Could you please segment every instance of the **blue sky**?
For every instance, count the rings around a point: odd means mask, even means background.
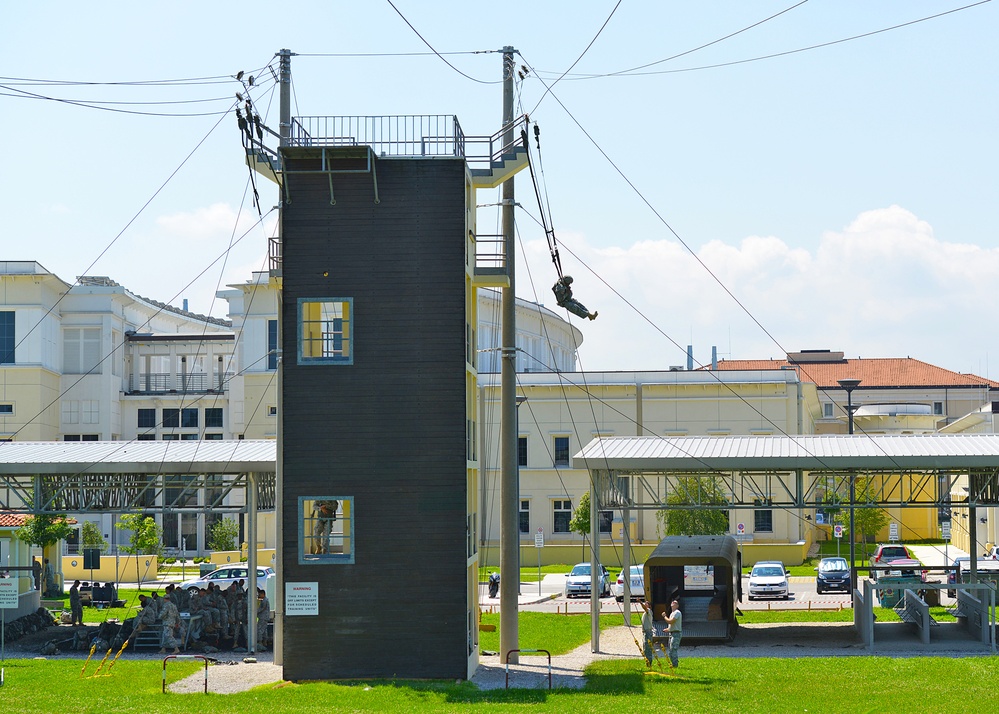
[[[20,3],[5,9],[5,41],[0,47],[0,99],[6,128],[4,194],[9,201],[2,260],[36,260],[70,283],[80,274],[108,275],[138,293],[223,317],[225,304],[212,301],[216,286],[243,280],[262,266],[274,214],[256,228],[235,118],[216,114],[231,108],[237,70],[258,76],[255,100],[269,126],[277,127],[277,98],[265,68],[280,48],[292,49],[295,115],[457,114],[466,135],[491,135],[501,121],[500,48],[512,44],[531,73],[517,88],[519,105],[541,128],[544,190],[567,272],[574,276],[577,296],[601,317],[584,323],[579,365],[585,369],[663,369],[683,362],[687,343],[705,363],[713,345],[732,358],[782,357],[784,350],[829,348],[854,357],[915,357],[955,370],[999,378],[999,339],[994,328],[993,287],[999,283],[997,105],[999,5],[991,2],[891,31],[758,61],[743,61],[858,36],[963,7],[967,2],[809,0],[805,2],[512,2],[497,4],[393,0],[400,13],[456,70],[434,55],[387,1],[287,3],[102,3],[97,9],[66,2]],[[528,177],[517,181],[521,240],[518,294],[555,306],[549,289],[555,278],[542,232],[530,217],[538,212]],[[120,110],[211,116],[144,116],[27,97],[25,93],[81,102],[189,102],[100,105]],[[479,232],[495,232],[496,214],[481,210]],[[632,74],[619,73],[707,45],[712,45]],[[130,83],[217,76],[214,83]],[[276,204],[276,191],[260,183],[264,209]],[[491,204],[497,195],[483,191],[478,201]],[[571,74],[543,92],[578,59]]]

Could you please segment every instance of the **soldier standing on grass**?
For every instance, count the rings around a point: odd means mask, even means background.
[[[69,598],[71,613],[72,625],[83,625],[82,603],[79,590],[80,586],[80,581],[76,580],[70,589],[69,594]]]

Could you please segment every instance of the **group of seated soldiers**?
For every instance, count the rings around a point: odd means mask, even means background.
[[[246,592],[241,579],[224,590],[211,583],[205,588],[185,590],[170,584],[162,597],[154,592],[151,597],[140,595],[142,610],[134,620],[131,634],[128,638],[130,643],[145,629],[160,622],[163,626],[160,653],[166,653],[171,647],[175,655],[188,642],[197,643],[200,649],[207,645],[218,647],[236,647],[247,642],[246,618],[247,614]],[[270,605],[263,591],[259,589],[257,603],[257,648],[261,650],[267,647],[267,624],[270,618]],[[182,612],[192,615],[187,623],[181,616]],[[191,633],[185,632],[189,622]]]

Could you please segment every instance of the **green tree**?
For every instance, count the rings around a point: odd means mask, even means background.
[[[67,539],[73,533],[73,528],[68,522],[65,514],[44,514],[28,517],[23,525],[15,533],[17,538],[29,544],[44,548],[54,545],[59,541]]]
[[[151,516],[145,516],[141,513],[129,513],[123,515],[115,525],[117,529],[131,531],[128,544],[119,546],[122,551],[135,555],[137,582],[140,588],[142,584],[142,575],[140,571],[138,556],[144,554],[159,555],[162,550],[162,529]]]
[[[571,532],[578,533],[584,537],[583,554],[582,560],[586,559],[585,551],[589,540],[590,528],[590,500],[589,491],[584,491],[574,512],[569,524],[569,528]]]
[[[148,554],[159,555],[162,550],[162,529],[151,516],[145,516],[141,513],[123,514],[115,525],[116,529],[132,531],[127,544],[120,546],[121,551],[131,554]]]
[[[876,538],[878,533],[889,523],[889,514],[882,508],[875,505],[855,507],[854,524],[856,530],[860,535],[860,542],[864,543],[865,557],[868,552],[867,543]],[[855,502],[873,504],[878,502],[879,496],[874,491],[873,478],[858,476],[854,482]]]
[[[56,545],[59,541],[67,539],[73,532],[73,528],[68,521],[65,514],[53,514],[43,513],[34,516],[28,517],[25,522],[15,533],[16,537],[23,542],[42,548],[43,560],[48,561],[56,557],[57,553],[52,552],[52,546]],[[43,587],[45,595],[49,597],[56,597],[62,592],[59,584],[54,578],[47,578]]]
[[[238,537],[239,531],[238,523],[234,519],[223,518],[211,527],[209,534],[208,546],[210,550],[217,551],[223,551],[232,550],[234,540]]]
[[[103,536],[99,527],[94,523],[90,521],[84,521],[81,530],[81,539],[83,548],[99,548],[103,554],[107,549],[108,545]]]
[[[691,477],[679,477],[675,489],[667,496],[666,502],[671,508],[659,510],[656,514],[660,535],[722,535],[729,531],[729,514],[727,510],[711,508],[704,506],[723,505],[727,503],[722,486],[718,479],[713,477]]]

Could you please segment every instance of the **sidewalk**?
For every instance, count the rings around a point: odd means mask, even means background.
[[[952,565],[954,560],[959,557],[968,557],[968,553],[954,546],[944,545],[908,545],[906,546],[917,560],[927,566],[936,567],[943,567]]]

